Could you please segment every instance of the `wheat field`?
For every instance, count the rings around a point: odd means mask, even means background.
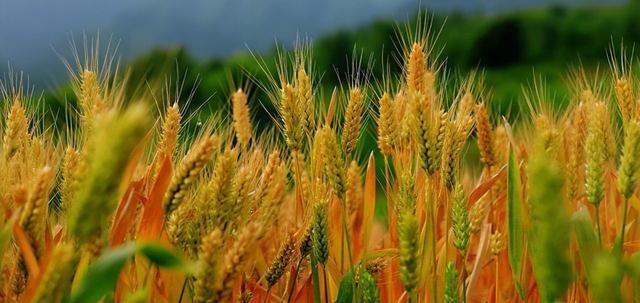
[[[444,69],[426,25],[401,34],[403,73],[380,80],[355,75],[327,97],[318,90],[321,71],[313,70],[313,56],[303,46],[280,58],[277,71],[265,71],[270,81],[237,88],[227,97],[231,115],[212,115],[191,135],[183,128],[189,118],[171,94],[164,94],[157,111],[144,100],[126,100],[126,79],[94,52],[71,68],[77,111],[64,128],[47,127],[41,118],[42,112],[27,105],[34,95],[17,81],[2,81],[3,113],[0,166],[0,269],[0,302],[557,302],[640,302],[640,261],[638,177],[640,166],[640,98],[633,57],[612,56],[608,73],[589,73],[576,68],[566,83],[574,93],[570,106],[558,110],[546,103],[544,86],[526,92],[529,111],[514,124],[491,110],[490,88],[483,86],[480,71],[455,79]],[[251,89],[265,90],[278,111],[272,113],[273,130],[252,123],[252,109],[267,101],[251,99]],[[377,146],[366,146],[359,142],[369,123],[374,126]],[[479,159],[464,157],[470,146],[477,146]],[[385,209],[386,216],[377,216],[376,207]]]

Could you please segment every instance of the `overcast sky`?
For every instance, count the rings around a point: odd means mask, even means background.
[[[17,70],[25,70],[36,84],[46,86],[59,82],[64,70],[56,51],[65,56],[69,54],[69,42],[71,37],[80,42],[84,31],[90,36],[99,31],[104,39],[111,37],[120,43],[119,54],[126,59],[157,47],[168,47],[185,44],[193,54],[200,58],[227,56],[249,48],[260,51],[271,47],[275,39],[287,43],[299,36],[315,37],[338,29],[358,27],[380,17],[401,20],[413,14],[420,6],[441,12],[456,10],[486,13],[552,3],[619,3],[625,0],[421,0],[205,0],[116,0],[100,1],[78,0],[0,0],[0,71],[6,70],[9,62]]]

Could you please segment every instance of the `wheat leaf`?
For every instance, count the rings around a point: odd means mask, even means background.
[[[520,276],[522,267],[523,245],[523,237],[524,233],[523,226],[523,218],[522,201],[519,168],[513,149],[510,149],[508,167],[507,190],[508,238],[508,257],[510,265],[512,269],[513,279],[521,299],[525,300],[525,295],[520,284]]]

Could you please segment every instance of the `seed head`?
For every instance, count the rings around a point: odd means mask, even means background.
[[[425,73],[427,69],[426,66],[426,58],[423,46],[418,43],[414,43],[408,56],[406,65],[407,77],[406,81],[410,92],[425,92]]]
[[[87,174],[78,185],[78,191],[69,211],[69,231],[81,244],[92,240],[100,234],[110,215],[117,205],[120,183],[131,154],[134,149],[147,132],[150,122],[144,107],[134,105],[128,108],[125,112],[118,116],[105,115],[97,125],[96,132],[92,146],[97,147],[88,156],[87,163]]]
[[[257,239],[257,228],[254,224],[250,224],[242,229],[237,238],[231,247],[226,253],[220,264],[220,268],[215,276],[216,279],[213,285],[213,290],[212,295],[208,297],[211,302],[228,301],[233,289],[233,284],[243,271],[248,256],[254,246]]]
[[[8,114],[5,124],[3,143],[4,158],[8,163],[10,159],[17,159],[17,161],[23,161],[26,156],[29,139],[29,122],[24,109],[20,100],[16,97]]]
[[[454,238],[453,242],[455,247],[460,250],[461,254],[465,255],[471,231],[471,223],[469,217],[469,212],[467,208],[467,199],[465,198],[462,186],[458,183],[455,187],[452,198],[453,204],[451,210],[451,214]]]
[[[297,93],[298,103],[301,108],[301,113],[303,113],[304,117],[302,122],[305,127],[305,131],[310,134],[315,131],[315,109],[313,97],[311,80],[309,76],[302,65],[298,70],[297,77],[297,85],[296,89]]]
[[[619,191],[623,195],[625,199],[629,199],[634,192],[637,186],[638,174],[640,163],[638,157],[640,154],[640,123],[636,120],[629,120],[625,128],[625,135],[623,148],[618,175],[618,182],[617,186]]]
[[[290,149],[295,150],[301,150],[304,134],[304,129],[301,120],[302,116],[300,112],[300,108],[294,87],[289,84],[287,84],[282,87],[282,94],[280,102],[280,113],[282,117],[283,127],[286,142]]]
[[[485,104],[486,103],[480,103],[477,107],[475,115],[476,119],[477,142],[479,147],[480,155],[481,160],[486,167],[491,167],[494,165],[494,161],[493,146],[494,146],[492,129],[490,124],[489,117]]]
[[[168,108],[166,113],[162,127],[161,139],[158,146],[158,150],[159,154],[172,158],[176,146],[179,133],[181,120],[181,116],[177,102],[172,105]]]
[[[265,277],[269,288],[275,285],[284,273],[287,267],[292,259],[295,252],[295,241],[292,236],[288,236],[285,240],[278,252],[276,257],[267,270]]]
[[[194,288],[194,302],[200,303],[209,302],[213,298],[216,293],[214,286],[219,277],[217,276],[220,267],[225,264],[220,264],[220,256],[223,245],[222,232],[217,229],[212,232],[203,238],[199,256],[199,270],[196,274],[196,278]]]
[[[262,172],[259,183],[255,191],[253,198],[253,208],[259,207],[264,201],[269,190],[270,186],[274,181],[274,179],[277,170],[280,165],[280,158],[279,153],[276,149],[270,154],[266,165]]]
[[[398,222],[399,242],[400,268],[400,280],[406,291],[409,293],[413,291],[417,285],[418,279],[418,231],[417,220],[414,214],[408,211],[401,214]]]
[[[233,230],[236,226],[237,220],[239,213],[238,206],[234,198],[233,180],[236,170],[237,152],[233,149],[227,148],[216,160],[213,176],[207,185],[200,197],[198,206],[201,213],[205,214],[205,225],[208,231],[219,227],[225,235],[227,230]]]
[[[365,270],[360,273],[360,282],[362,290],[362,301],[365,303],[376,303],[380,302],[380,295],[378,287],[374,277],[371,273]]]
[[[446,266],[445,271],[445,286],[444,299],[445,303],[455,303],[459,302],[458,287],[458,273],[453,262],[449,261]]]
[[[325,265],[328,259],[329,255],[329,237],[328,216],[326,207],[326,203],[318,203],[314,208],[314,216],[312,224],[312,238],[313,246],[312,248],[315,260],[319,263]]]
[[[313,232],[313,224],[308,224],[310,225],[306,228],[304,233],[299,243],[299,249],[300,257],[302,258],[306,257],[309,253],[311,253],[313,245],[313,238],[312,240]]]
[[[635,108],[636,104],[632,93],[630,81],[626,77],[621,77],[616,80],[615,86],[615,90],[616,100],[622,117],[623,125],[627,126],[626,125],[635,114]]]
[[[349,166],[347,173],[347,180],[346,187],[345,200],[346,206],[350,213],[354,213],[358,208],[362,199],[362,194],[361,175],[360,168],[354,159]]]
[[[390,156],[393,150],[395,137],[398,133],[397,124],[395,121],[395,116],[391,98],[388,93],[384,93],[379,102],[379,114],[377,122],[377,129],[378,141],[377,139],[378,146],[383,155]]]
[[[195,147],[190,150],[181,162],[172,178],[169,188],[164,198],[163,205],[166,217],[177,208],[183,201],[191,185],[198,177],[200,173],[206,164],[210,160],[215,149],[218,144],[218,137],[214,136],[205,136]]]
[[[72,203],[73,196],[77,188],[77,184],[79,180],[77,178],[77,172],[79,165],[79,154],[72,146],[68,146],[65,152],[62,165],[62,182],[60,188],[62,208],[68,211],[70,203]]]
[[[360,134],[361,123],[364,104],[364,99],[362,91],[359,87],[355,87],[350,90],[349,99],[347,106],[341,140],[344,151],[346,155],[350,155],[355,150]]]
[[[337,197],[343,200],[345,192],[345,168],[343,156],[337,141],[335,133],[331,128],[325,126],[322,130],[321,142],[322,146],[322,157],[325,162],[324,169],[325,174]]]
[[[20,221],[20,225],[26,232],[37,255],[40,255],[44,247],[44,237],[43,233],[48,216],[49,199],[49,195],[52,187],[53,181],[55,175],[51,167],[45,166],[38,174],[36,178],[36,182],[30,192],[21,214]]]
[[[609,123],[608,113],[604,104],[600,102],[593,104],[591,112],[591,120],[589,124],[587,136],[585,144],[586,164],[585,171],[585,187],[588,201],[597,205],[602,201],[604,193],[604,165],[607,159],[606,146],[606,128],[605,124]]]
[[[247,146],[251,138],[252,129],[249,108],[247,104],[247,96],[242,89],[238,89],[232,96],[233,124],[236,133],[236,137],[239,143],[243,146]]]
[[[504,247],[504,238],[502,233],[498,231],[497,231],[490,235],[490,246],[492,254],[496,255],[500,254]]]

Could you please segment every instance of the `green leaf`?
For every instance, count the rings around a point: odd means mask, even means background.
[[[138,245],[138,252],[145,257],[154,264],[160,267],[167,268],[178,269],[186,267],[184,263],[181,258],[172,252],[162,245],[157,243],[144,243]]]
[[[640,253],[634,253],[629,259],[627,265],[626,263],[626,268],[630,275],[632,280],[633,285],[640,286]],[[633,287],[633,302],[640,302],[640,289],[637,287]]]
[[[513,149],[510,149],[509,156],[507,180],[507,202],[508,228],[507,232],[508,240],[508,257],[516,287],[519,295],[522,300],[526,299],[520,283],[520,278],[522,266],[523,246],[524,233],[521,189],[519,167]]]
[[[573,224],[579,249],[579,253],[586,270],[589,271],[595,254],[599,251],[599,246],[589,212],[584,207],[573,214],[572,219]]]
[[[105,252],[89,267],[83,277],[78,290],[72,294],[70,302],[74,303],[78,302],[96,302],[100,300],[105,296],[111,294],[114,290],[121,271],[126,262],[137,253],[145,257],[152,263],[159,267],[168,268],[179,269],[187,271],[189,268],[178,256],[160,244],[156,243],[144,243],[138,244],[131,242]]]
[[[71,300],[72,303],[96,302],[109,293],[114,291],[120,271],[125,264],[127,260],[135,254],[137,248],[135,243],[130,243],[117,247],[116,249],[107,251],[94,262],[87,270],[77,291],[72,295]]]
[[[340,283],[338,294],[336,302],[339,303],[349,303],[353,301],[353,295],[354,291],[353,287],[354,283],[353,277],[353,273],[349,270],[343,277]]]
[[[313,253],[311,253],[310,260],[311,265],[312,279],[313,293],[314,303],[320,303],[321,299],[320,292],[320,283],[318,271],[317,266],[318,268],[318,263],[315,258]]]

